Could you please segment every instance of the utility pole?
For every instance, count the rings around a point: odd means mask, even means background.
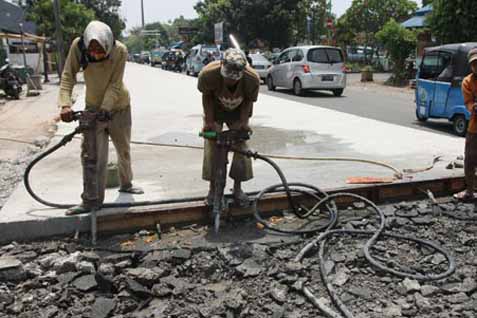
[[[19,23],[19,26],[21,37],[22,52],[24,65],[25,69],[27,68],[26,50],[24,40],[24,38],[23,23]]]
[[[58,74],[60,78],[62,74],[64,65],[64,48],[63,35],[61,25],[61,21],[60,19],[61,15],[60,10],[61,10],[59,0],[53,0],[54,8],[56,35],[56,45],[58,53],[57,68]]]
[[[142,22],[142,28],[143,30],[145,26],[144,11],[144,0],[141,0],[141,6]]]

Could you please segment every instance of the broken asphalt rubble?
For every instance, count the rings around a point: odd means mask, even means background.
[[[316,250],[305,257],[301,263],[294,260],[308,240],[301,239],[286,243],[279,240],[266,243],[213,244],[193,247],[184,239],[176,241],[176,246],[142,254],[93,251],[70,240],[41,242],[26,244],[12,243],[0,248],[0,317],[118,317],[327,317],[309,301],[303,291],[303,286],[311,290],[318,301],[341,317],[329,299],[321,278]],[[477,252],[475,248],[477,226],[445,216],[435,216],[430,205],[423,201],[384,206],[382,210],[386,217],[387,229],[402,235],[411,235],[438,242],[456,258],[457,269],[455,274],[439,281],[427,282],[393,276],[371,266],[364,257],[362,248],[366,242],[367,237],[334,236],[330,241],[324,266],[329,280],[341,300],[356,318],[373,317],[420,317],[424,318],[477,317]],[[406,270],[411,273],[442,272],[447,266],[446,258],[425,247],[391,238],[383,238],[372,248],[372,254],[388,266]],[[444,211],[474,218],[473,205],[446,203],[439,206]],[[375,219],[352,220],[340,222],[339,227],[358,229],[377,227]],[[345,212],[355,216],[364,215],[366,208],[358,205]],[[254,221],[249,221],[240,226],[254,226]]]

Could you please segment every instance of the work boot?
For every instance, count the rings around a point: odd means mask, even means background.
[[[86,206],[82,204],[75,206],[68,209],[65,213],[65,215],[69,216],[81,214],[89,213],[91,212],[91,208]]]
[[[142,188],[133,186],[132,183],[129,183],[129,184],[121,186],[119,190],[118,191],[122,193],[127,193],[131,194],[136,195],[144,194],[144,190]]]
[[[471,203],[475,201],[476,199],[476,198],[473,192],[468,190],[465,190],[455,194],[454,195],[453,197],[459,201],[460,201],[464,203]]]

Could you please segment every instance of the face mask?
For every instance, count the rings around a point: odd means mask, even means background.
[[[102,52],[89,52],[89,54],[94,60],[98,61],[103,60],[106,56],[106,54]]]

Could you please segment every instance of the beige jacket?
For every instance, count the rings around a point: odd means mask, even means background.
[[[130,106],[130,96],[126,87],[123,82],[123,78],[128,54],[127,49],[121,42],[116,41],[108,59],[102,62],[94,63],[89,63],[84,73],[84,77],[86,88],[86,108],[95,110],[100,109],[114,112],[125,109]],[[64,68],[61,81],[58,102],[59,107],[68,106],[72,106],[72,99],[71,99],[73,88],[76,83],[76,75],[80,70],[80,64],[81,54],[78,45],[80,38],[76,38],[72,43]]]

